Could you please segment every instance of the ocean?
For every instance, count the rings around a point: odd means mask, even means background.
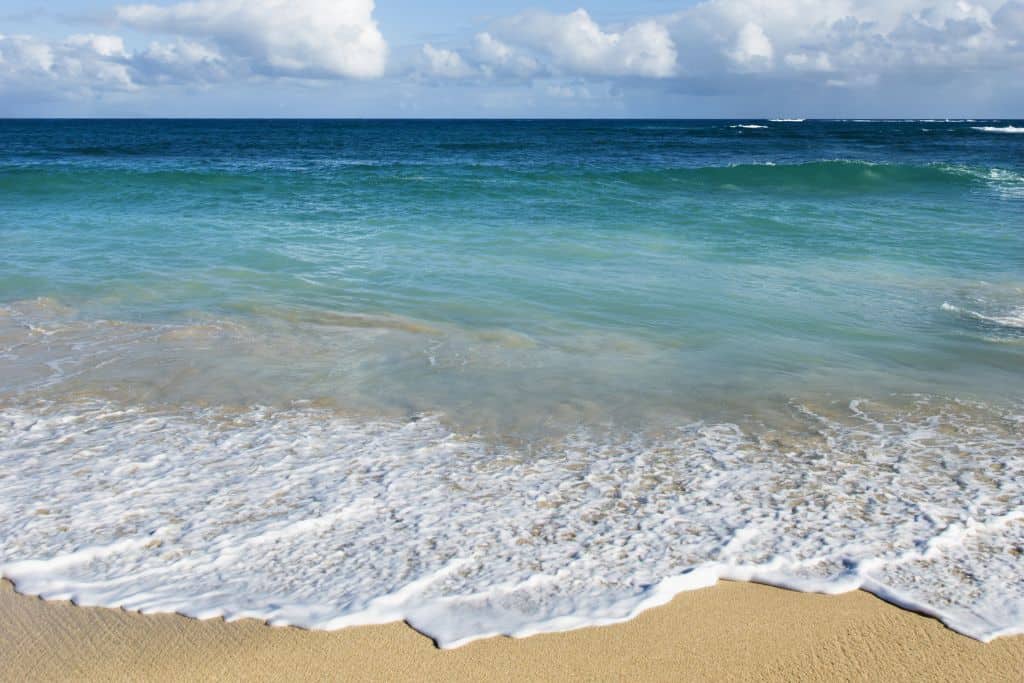
[[[832,594],[862,588],[983,641],[1024,629],[1024,121],[963,120],[396,121],[380,120],[0,120],[0,572],[25,593],[89,604],[330,628],[403,619],[447,648],[493,634],[526,635],[618,621],[724,577]]]

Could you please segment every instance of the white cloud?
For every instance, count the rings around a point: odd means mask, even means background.
[[[60,41],[49,42],[26,36],[0,36],[0,91],[14,91],[72,98],[93,96],[106,92],[134,92],[145,86],[160,83],[193,83],[220,80],[228,76],[223,59],[215,50],[197,43],[179,40],[171,43],[152,42],[145,50],[130,51],[120,36],[86,34],[70,36]]]
[[[775,89],[791,84],[812,88],[895,88],[952,82],[959,78],[976,81],[979,71],[994,79],[1012,78],[1012,70],[1024,70],[1024,0],[707,0],[675,14],[602,27],[584,8],[564,15],[534,11],[491,21],[467,49],[435,54],[430,72],[456,78],[471,74],[477,79],[644,78],[670,79],[676,91],[755,96],[759,78]]]
[[[600,76],[636,76],[660,78],[671,76],[675,72],[676,52],[674,43],[665,27],[656,21],[641,21],[618,31],[604,31],[582,8],[568,14],[559,15],[537,12],[522,14],[499,23],[495,30],[505,42],[531,50],[549,60],[553,66],[569,73]]]
[[[12,75],[17,72],[24,72],[44,75],[51,72],[57,60],[52,47],[47,43],[38,41],[28,36],[5,36],[0,33],[0,64],[4,65],[6,74]]]
[[[457,52],[441,48],[435,48],[428,43],[423,45],[422,52],[425,61],[426,73],[440,78],[457,79],[465,78],[476,74],[476,70],[468,64],[463,59]]]
[[[116,13],[118,20],[135,28],[158,31],[210,41],[221,53],[246,61],[255,73],[317,78],[322,77],[374,78],[383,75],[389,49],[373,18],[374,0],[196,0],[167,6],[147,5],[118,6]]]
[[[728,53],[732,60],[738,64],[747,67],[752,67],[756,65],[770,65],[774,54],[772,44],[762,28],[757,23],[747,22],[738,31],[734,48]]]
[[[537,60],[519,50],[504,43],[487,32],[475,35],[475,53],[482,66],[489,75],[507,75],[519,78],[527,78],[539,72],[541,68]]]
[[[453,46],[424,45],[405,53],[405,61],[379,89],[417,87],[417,76],[437,84],[457,79],[484,89],[503,89],[503,96],[529,85],[540,99],[581,101],[605,87],[634,89],[661,79],[674,93],[772,100],[779,92],[797,93],[812,102],[813,94],[857,87],[860,99],[887,102],[887,95],[975,86],[972,96],[1013,103],[1021,102],[1015,83],[1024,71],[1024,0],[707,0],[666,16],[600,24],[583,8],[563,15],[533,11],[491,21]],[[131,93],[148,86],[168,84],[203,84],[279,77],[307,79],[370,78],[384,75],[389,49],[374,19],[374,0],[164,0],[168,5],[137,4],[118,7],[115,16],[136,44],[105,33],[81,33],[59,40],[0,35],[0,91],[74,97],[105,92]],[[594,95],[591,104],[608,100]]]
[[[71,95],[86,94],[98,89],[124,91],[136,90],[138,86],[132,78],[123,42],[119,37],[102,35],[73,35],[62,41],[50,43],[27,36],[0,36],[0,89],[45,90]]]
[[[209,83],[223,80],[231,76],[229,64],[216,49],[196,42],[180,39],[169,43],[151,42],[146,49],[133,55],[132,62],[137,78],[148,83]]]
[[[824,72],[845,72],[846,77],[829,77],[832,82],[865,84],[864,73],[891,76],[905,76],[925,70],[945,70],[948,78],[985,65],[1004,66],[1012,45],[1011,34],[1015,35],[1018,15],[1024,28],[1024,4],[1017,0],[798,0],[708,0],[666,19],[676,44],[682,46],[680,58],[682,69],[689,75],[736,71],[766,70],[787,71],[807,79]],[[772,61],[775,54],[785,55],[779,64]]]
[[[85,35],[72,35],[66,39],[67,45],[86,48],[91,50],[101,57],[109,57],[116,58],[128,56],[127,55],[123,39],[118,36],[106,35],[89,34]]]
[[[170,34],[167,40],[151,41],[146,48],[130,49],[121,36],[102,34],[75,34],[61,40],[46,40],[25,36],[0,36],[0,92],[21,92],[27,96],[88,97],[107,92],[134,92],[146,86],[162,84],[202,84],[259,76],[283,76],[307,78],[371,78],[383,74],[388,48],[373,19],[374,0],[199,0],[166,6],[130,5],[116,8],[117,21],[132,28]]]
[[[218,63],[223,62],[223,58],[216,50],[194,42],[182,40],[171,43],[152,42],[143,54],[149,58],[164,64],[194,65],[204,63]]]
[[[513,57],[513,52],[512,48],[494,37],[490,33],[484,32],[476,35],[475,40],[477,53],[481,61],[493,64],[503,64],[509,61]]]
[[[373,0],[200,0],[167,6],[132,5],[116,8],[118,21],[135,28],[173,34],[169,40],[151,41],[145,49],[130,50],[120,35],[78,34],[56,41],[23,36],[0,36],[0,90],[13,91],[71,97],[83,97],[111,91],[131,92],[153,84],[202,84],[255,75],[281,75],[307,78],[374,77],[383,74],[388,48],[373,19]]]
[[[541,76],[651,77],[660,78],[671,76],[675,69],[675,48],[666,28],[655,21],[640,21],[616,31],[602,29],[585,10],[580,9],[565,15],[530,12],[495,22],[491,30],[475,34],[472,49],[461,52],[423,45],[420,72],[434,77],[452,79],[475,77],[479,80],[492,79],[528,79]]]

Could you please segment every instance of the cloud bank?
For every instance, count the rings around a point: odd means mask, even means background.
[[[169,6],[131,5],[116,8],[116,17],[123,25],[209,41],[224,53],[245,61],[252,70],[262,74],[308,77],[333,77],[374,78],[383,74],[387,57],[387,45],[373,18],[374,0],[199,0]]]
[[[161,84],[204,84],[245,78],[368,79],[380,77],[385,71],[389,48],[373,17],[374,0],[201,0],[164,6],[150,5],[126,5],[115,8],[116,24],[125,28],[140,30],[161,36],[144,47],[130,50],[120,36],[103,34],[75,34],[57,42],[26,36],[0,35],[0,91],[85,96],[108,92],[126,93]]]
[[[666,27],[654,20],[640,21],[616,31],[602,29],[585,10],[579,9],[563,16],[537,12],[526,13],[498,23],[499,35],[518,47],[528,50],[546,59],[553,69],[579,75],[606,76],[636,76],[658,78],[672,76],[676,66],[676,49]]]
[[[515,86],[563,100],[647,88],[647,92],[729,96],[744,92],[771,98],[794,86],[826,94],[839,90],[901,93],[906,87],[986,82],[993,91],[1014,89],[1024,69],[1024,0],[710,0],[658,16],[636,18],[621,23],[600,22],[584,8],[562,14],[533,10],[478,22],[470,33],[440,34],[431,42],[404,46],[393,55],[375,18],[374,0],[197,0],[168,4],[129,4],[116,7],[103,33],[80,32],[57,41],[22,35],[0,35],[0,91],[83,97],[110,92],[127,94],[167,84],[203,85],[236,82],[377,80],[398,91],[408,86],[457,85],[508,94]],[[148,42],[129,46],[118,32],[127,32]]]
[[[533,11],[495,21],[488,31],[477,34],[473,48],[448,51],[464,65],[448,77],[557,75],[614,78],[731,80],[736,75],[764,74],[776,79],[814,80],[824,85],[865,85],[887,76],[942,75],[950,77],[980,69],[1020,68],[1024,63],[1024,0],[780,0],[708,0],[689,9],[615,28],[603,28],[583,9],[560,15]]]
[[[926,76],[932,78],[944,71],[946,78],[981,69],[997,69],[1021,66],[1023,32],[1017,20],[1022,4],[1019,0],[891,0],[786,0],[775,2],[756,0],[712,0],[663,19],[676,42],[687,47],[680,55],[681,69],[689,75],[716,74],[725,77],[754,70],[791,78],[815,79],[823,83],[862,83],[886,77]]]

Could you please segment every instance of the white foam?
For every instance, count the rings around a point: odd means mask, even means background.
[[[1000,168],[981,168],[959,165],[937,164],[934,167],[949,173],[967,177],[981,182],[997,195],[1004,199],[1014,200],[1024,198],[1024,175],[1011,170]]]
[[[774,118],[768,120],[771,122],[785,122],[796,123],[803,122],[806,120],[803,118]]]
[[[769,127],[767,126],[756,124],[736,124],[734,125],[730,125],[730,128],[753,129],[765,129]]]
[[[899,409],[859,401],[835,417],[800,408],[792,431],[750,434],[731,424],[681,426],[670,433],[639,435],[591,428],[523,450],[454,434],[435,416],[407,422],[358,420],[320,409],[145,409],[96,400],[0,407],[0,572],[25,593],[148,612],[173,611],[198,617],[254,618],[321,629],[405,619],[446,648],[498,633],[516,636],[620,621],[685,591],[729,577],[833,594],[863,587],[892,602],[937,616],[954,629],[983,640],[1024,630],[1024,438],[1024,418],[983,406],[923,399]]]
[[[1010,125],[1000,127],[994,126],[973,126],[972,129],[983,132],[998,133],[1006,133],[1011,134],[1024,133],[1024,127],[1017,127]]]
[[[991,187],[996,190],[999,195],[1005,198],[1014,199],[1024,198],[1024,176],[1018,173],[1004,169],[993,168],[988,170],[987,179]]]
[[[1005,328],[1024,329],[1024,306],[1017,307],[1004,314],[985,314],[972,310],[962,308],[944,301],[941,307],[944,311],[958,314],[964,317],[985,322]]]

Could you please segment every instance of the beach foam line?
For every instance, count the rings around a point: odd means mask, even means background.
[[[245,618],[319,629],[405,620],[446,648],[496,634],[519,636],[623,621],[676,595],[724,579],[762,582],[804,591],[838,593],[864,588],[889,601],[938,617],[951,628],[983,641],[1024,630],[1024,556],[1024,416],[987,406],[922,397],[900,409],[858,400],[839,416],[795,408],[802,425],[791,432],[748,433],[731,424],[688,424],[666,433],[646,435],[591,428],[523,449],[454,433],[435,415],[408,421],[355,419],[320,409],[143,408],[97,400],[0,407],[0,572],[23,593],[146,612],[176,612],[200,618]]]

